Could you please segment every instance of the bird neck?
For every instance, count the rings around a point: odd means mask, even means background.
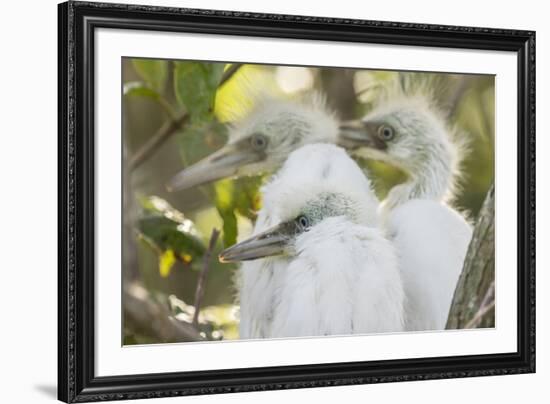
[[[405,167],[409,175],[409,180],[392,188],[384,203],[384,210],[390,210],[412,199],[427,199],[439,201],[447,201],[451,198],[454,191],[456,172],[457,159],[454,153],[445,146],[433,147],[430,153],[426,154],[424,159],[408,167]]]

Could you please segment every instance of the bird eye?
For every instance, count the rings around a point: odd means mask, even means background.
[[[296,219],[296,223],[300,231],[306,231],[310,226],[310,221],[308,217],[304,215],[301,215]]]
[[[267,147],[268,141],[267,137],[261,134],[253,134],[250,140],[252,148],[257,151],[262,151]]]
[[[394,135],[394,131],[392,127],[387,125],[381,125],[378,130],[378,134],[379,138],[385,141],[388,141],[393,139]]]

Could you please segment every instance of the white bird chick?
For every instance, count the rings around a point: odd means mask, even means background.
[[[255,107],[245,118],[229,126],[229,140],[224,147],[175,175],[166,185],[171,192],[229,177],[272,172],[279,168],[292,151],[306,144],[313,143],[335,143],[338,135],[338,122],[332,112],[328,110],[324,97],[317,93],[312,93],[299,99],[290,100],[261,96],[255,102]]]
[[[385,161],[404,170],[410,176],[408,181],[393,188],[381,206],[387,232],[400,255],[400,265],[406,296],[405,327],[407,331],[418,330],[444,330],[457,281],[460,275],[472,232],[470,224],[457,212],[446,204],[454,192],[464,145],[458,139],[453,128],[448,127],[442,114],[426,92],[418,89],[410,93],[402,91],[393,92],[361,121],[342,124],[340,143],[369,158]]]
[[[410,177],[408,181],[393,188],[385,201],[385,207],[388,211],[410,199],[428,199],[446,201],[452,199],[460,173],[460,165],[465,149],[465,141],[458,136],[455,129],[448,125],[443,114],[429,95],[418,90],[409,95],[400,90],[395,90],[385,97],[373,111],[359,121],[346,122],[341,124],[340,144],[369,159],[384,161],[403,170]]]
[[[326,144],[306,145],[292,153],[281,169],[263,189],[264,205],[260,212],[252,237],[220,253],[221,262],[245,261],[240,270],[240,338],[264,338],[394,332],[403,330],[403,303],[404,295],[394,248],[379,229],[377,215],[378,201],[371,188],[370,182],[352,159],[339,147]]]

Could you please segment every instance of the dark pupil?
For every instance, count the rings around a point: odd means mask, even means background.
[[[267,142],[265,138],[264,137],[260,135],[257,135],[253,137],[253,146],[258,149],[261,149],[265,147]]]
[[[392,135],[392,130],[388,127],[384,127],[383,130],[383,134],[384,138],[390,138]]]
[[[300,216],[297,220],[298,223],[301,229],[307,229],[309,226],[309,219],[305,216]]]

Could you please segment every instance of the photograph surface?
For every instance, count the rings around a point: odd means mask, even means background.
[[[495,84],[493,75],[353,69],[342,67],[280,66],[248,63],[128,58],[122,58],[122,114],[123,178],[122,225],[123,345],[414,332],[443,332],[450,329],[494,328],[494,202]],[[470,284],[460,277],[466,264],[480,267],[470,271],[480,289],[474,314],[467,323],[459,317],[469,306],[462,297]],[[481,230],[474,233],[475,223],[487,224]]]

